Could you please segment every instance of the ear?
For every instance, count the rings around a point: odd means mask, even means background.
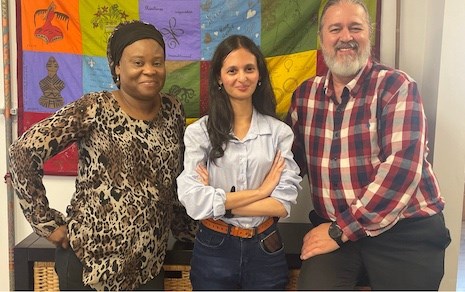
[[[116,75],[120,75],[121,70],[120,69],[120,65],[119,64],[115,66],[115,71]]]

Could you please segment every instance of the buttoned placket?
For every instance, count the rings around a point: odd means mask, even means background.
[[[350,94],[348,89],[344,88],[342,95],[341,101],[342,102],[336,105],[336,109],[333,114],[333,134],[330,153],[329,170],[330,182],[332,187],[336,189],[340,187],[341,180],[340,171],[340,165],[341,143],[341,130],[344,114],[344,110],[347,104]]]

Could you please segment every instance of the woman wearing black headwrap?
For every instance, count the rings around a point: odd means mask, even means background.
[[[161,92],[165,81],[165,46],[161,33],[152,25],[136,21],[119,25],[109,39],[107,52],[110,69],[118,90],[111,92],[96,92],[87,94],[31,128],[12,144],[9,152],[13,184],[25,215],[36,233],[47,238],[57,246],[55,267],[59,278],[61,290],[76,290],[87,289],[108,290],[163,289],[163,265],[170,228],[178,239],[191,240],[196,230],[196,223],[188,217],[177,199],[174,182],[181,170],[183,147],[182,141],[185,119],[181,103],[174,97]],[[76,141],[79,152],[78,175],[76,179],[76,189],[67,210],[67,216],[49,206],[42,180],[43,174],[43,163]]]

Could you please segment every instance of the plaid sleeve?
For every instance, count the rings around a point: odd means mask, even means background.
[[[338,222],[350,239],[355,240],[366,235],[375,236],[392,227],[399,219],[404,211],[413,200],[418,200],[417,193],[422,176],[422,172],[426,149],[426,121],[420,95],[415,82],[404,75],[395,73],[380,83],[381,114],[378,118],[378,144],[380,148],[380,155],[381,162],[374,169],[372,182],[363,188],[359,200],[360,204],[354,204],[338,218]],[[420,204],[416,204],[418,209]]]

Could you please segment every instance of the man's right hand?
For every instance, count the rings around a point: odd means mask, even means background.
[[[67,225],[63,225],[59,227],[54,231],[51,234],[47,239],[48,240],[58,247],[59,246],[63,248],[63,249],[67,249],[69,246],[69,242],[67,230]]]

